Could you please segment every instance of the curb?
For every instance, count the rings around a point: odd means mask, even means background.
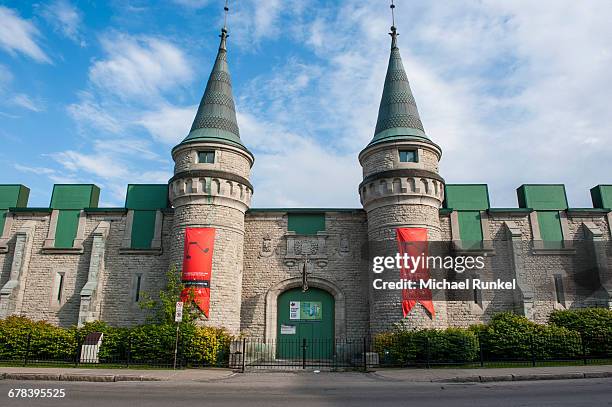
[[[579,372],[557,373],[527,374],[518,374],[496,375],[486,376],[488,375],[455,377],[446,379],[432,379],[431,382],[442,383],[484,383],[510,381],[525,381],[548,380],[565,380],[578,379],[601,378],[607,378],[612,377],[612,371],[603,371],[601,372]]]
[[[27,380],[50,381],[69,381],[92,382],[115,382],[138,381],[163,381],[166,380],[158,377],[129,375],[102,375],[80,374],[61,374],[39,373],[13,373],[9,372],[0,374],[0,380]]]

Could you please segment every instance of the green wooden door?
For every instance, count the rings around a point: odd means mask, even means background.
[[[277,357],[285,359],[297,359],[303,356],[303,343],[306,338],[306,355],[308,359],[328,359],[332,357],[334,349],[334,299],[332,295],[321,289],[311,288],[304,293],[300,287],[283,292],[278,298],[277,305]]]

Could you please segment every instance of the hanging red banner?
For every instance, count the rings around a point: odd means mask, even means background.
[[[182,274],[182,282],[186,287],[181,294],[181,301],[186,302],[191,300],[190,295],[193,291],[193,300],[206,317],[209,318],[210,296],[210,283],[212,271],[212,263],[215,234],[215,228],[191,228],[187,227],[185,231],[185,235],[184,252]]]
[[[432,317],[435,315],[434,305],[432,299],[432,293],[430,289],[423,289],[418,287],[421,280],[426,281],[430,279],[429,271],[427,265],[426,259],[428,255],[428,237],[426,228],[396,228],[396,234],[399,252],[403,259],[405,253],[411,259],[422,258],[417,267],[414,267],[415,262],[411,262],[412,268],[408,269],[402,266],[400,270],[400,278],[417,282],[417,288],[411,289],[402,289],[402,300],[403,316],[406,317],[410,311],[417,303],[421,303],[422,306],[429,311]]]

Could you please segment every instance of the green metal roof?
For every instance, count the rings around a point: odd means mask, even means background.
[[[203,96],[189,134],[179,145],[199,141],[220,142],[238,147],[250,153],[241,140],[237,122],[230,75],[227,60],[227,50],[226,46],[227,30],[223,28],[220,35],[221,40],[217,56]]]
[[[368,146],[382,142],[390,141],[413,140],[430,142],[424,130],[402,61],[397,43],[397,32],[395,27],[391,27],[392,44],[388,67],[376,125],[375,134]]]

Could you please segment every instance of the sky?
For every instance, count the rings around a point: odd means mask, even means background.
[[[100,206],[123,206],[127,183],[166,183],[174,170],[169,150],[187,135],[217,52],[224,0],[123,1],[63,0],[38,2],[0,1],[0,183],[22,183],[31,189],[29,207],[48,207],[53,183],[94,183],[101,188]],[[570,207],[591,207],[589,188],[612,180],[612,0],[523,0],[396,0],[396,23],[402,57],[427,135],[443,149],[440,172],[448,183],[488,183],[492,207],[517,207],[516,188],[525,183],[565,183]],[[230,0],[228,54],[241,137],[256,158],[251,177],[255,188],[253,207],[360,207],[357,186],[362,178],[357,156],[373,136],[389,53],[391,17],[387,1]]]

